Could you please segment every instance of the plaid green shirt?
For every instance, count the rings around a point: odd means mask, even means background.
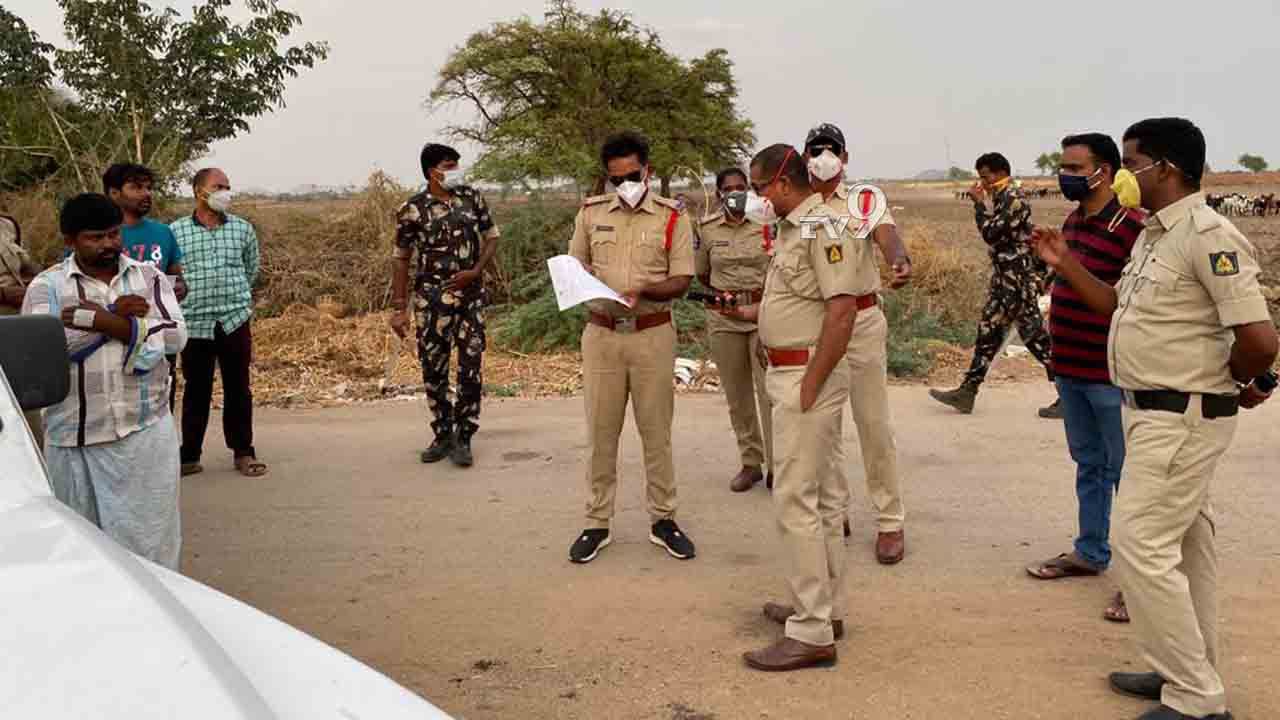
[[[253,313],[252,288],[259,271],[259,243],[252,224],[238,216],[227,214],[224,223],[216,228],[206,228],[192,216],[177,219],[170,226],[183,253],[184,278],[188,287],[188,294],[182,304],[190,338],[213,339],[216,325],[221,324],[224,333],[229,334],[249,320]]]

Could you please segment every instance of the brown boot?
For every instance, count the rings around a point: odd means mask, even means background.
[[[901,561],[905,554],[905,532],[900,530],[891,532],[880,532],[877,537],[876,548],[876,556],[879,563],[886,565],[892,565]]]
[[[792,607],[771,602],[767,602],[763,608],[763,614],[770,620],[776,623],[785,625],[786,621],[795,613]],[[842,639],[844,635],[844,627],[843,620],[839,619],[833,619],[832,622],[834,639],[838,640]]]
[[[731,480],[730,489],[734,492],[745,492],[750,490],[765,477],[759,467],[743,466],[740,472]]]
[[[744,653],[743,657],[747,665],[758,670],[780,672],[819,666],[829,666],[835,664],[837,657],[835,645],[819,646],[784,637],[772,645],[757,651]]]

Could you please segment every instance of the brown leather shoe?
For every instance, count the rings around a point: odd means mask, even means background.
[[[763,473],[759,467],[752,467],[744,466],[740,472],[733,479],[730,485],[730,489],[735,492],[745,492],[751,490],[755,485],[764,479]]]
[[[766,602],[763,608],[763,613],[765,617],[774,622],[780,624],[785,625],[786,621],[795,613],[792,607],[770,602]],[[844,627],[843,620],[835,619],[832,622],[834,639],[838,640],[842,639],[844,635]]]
[[[744,653],[743,658],[748,666],[757,670],[778,672],[795,670],[811,667],[834,665],[837,659],[836,645],[821,646],[811,645],[790,638],[784,637],[772,645],[757,651]]]
[[[891,532],[880,532],[877,537],[876,548],[877,559],[881,564],[892,565],[901,561],[905,554],[905,534],[902,530]]]

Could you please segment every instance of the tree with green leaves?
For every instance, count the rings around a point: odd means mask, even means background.
[[[947,171],[946,176],[947,180],[952,181],[971,180],[975,178],[975,174],[971,171],[966,170],[957,166],[953,166]]]
[[[1057,174],[1059,170],[1062,158],[1061,152],[1056,151],[1051,153],[1043,153],[1035,160],[1035,165],[1040,171],[1042,175],[1052,173]]]
[[[29,162],[33,151],[50,155],[55,172],[74,171],[74,182],[82,191],[96,187],[96,177],[109,163],[127,158],[150,165],[162,174],[172,173],[208,151],[209,145],[249,130],[249,120],[282,106],[286,81],[328,56],[326,43],[281,47],[302,21],[297,14],[280,9],[276,0],[245,0],[248,19],[234,23],[229,16],[232,0],[198,0],[187,17],[166,6],[157,10],[143,0],[58,0],[69,48],[56,50],[39,40],[20,19],[0,9],[0,75],[5,81],[0,103],[5,114],[0,146],[23,148]],[[6,162],[0,165],[0,185],[22,186],[25,177]],[[70,93],[53,90],[55,83],[66,87]]]
[[[1240,156],[1238,160],[1239,165],[1252,172],[1265,172],[1269,167],[1267,162],[1263,157],[1246,153]]]
[[[627,129],[643,132],[652,144],[651,162],[665,194],[677,172],[701,178],[704,169],[712,171],[741,161],[755,143],[751,122],[742,116],[736,105],[738,91],[727,52],[719,48],[686,62],[664,49],[656,32],[638,25],[628,13],[606,9],[593,16],[578,10],[570,0],[551,0],[541,24],[526,18],[496,24],[473,35],[449,57],[428,100],[433,109],[460,102],[476,111],[475,122],[445,128],[452,138],[478,143],[484,150],[472,168],[472,175],[506,184],[569,178],[601,190],[605,178],[597,156],[601,145],[610,134]]]

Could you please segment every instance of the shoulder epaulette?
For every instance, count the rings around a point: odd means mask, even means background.
[[[700,220],[699,225],[707,225],[720,220],[723,219],[723,211],[721,211],[705,217]]]
[[[653,199],[655,203],[663,206],[683,213],[684,209],[680,205],[678,201],[664,197],[655,195]]]
[[[600,204],[610,200],[615,196],[611,193],[587,197],[582,204],[585,207]]]

